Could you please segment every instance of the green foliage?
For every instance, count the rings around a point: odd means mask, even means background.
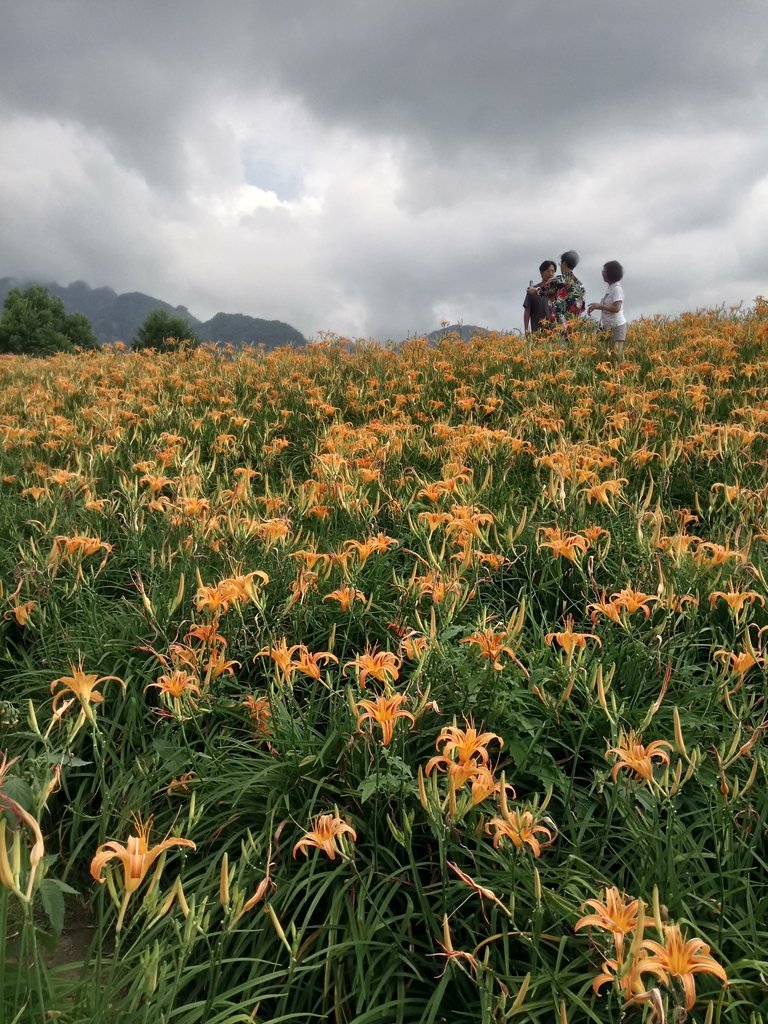
[[[591,983],[614,949],[610,932],[573,930],[585,903],[611,884],[646,902],[646,938],[658,939],[658,922],[673,921],[708,944],[730,983],[699,973],[690,1024],[766,1024],[768,901],[765,693],[768,551],[765,445],[768,343],[763,316],[635,326],[627,365],[611,368],[586,332],[568,352],[506,338],[401,351],[325,349],[223,358],[205,348],[139,360],[109,351],[32,366],[29,360],[0,360],[0,752],[10,757],[0,791],[39,821],[46,845],[28,903],[1,887],[0,1020],[36,1024],[53,1015],[64,1024],[276,1024],[315,1021],[325,1024],[648,1024],[649,1014],[608,985],[595,997]],[[466,784],[451,807],[446,771],[424,767],[442,749],[441,729],[469,720],[489,733],[489,768],[507,783],[509,807],[535,811],[551,834],[539,856],[489,835],[503,807],[495,793],[472,805]],[[124,868],[112,860],[98,886],[89,869],[99,846],[139,840],[131,814],[155,815],[149,846],[183,836],[196,847],[168,847],[132,895],[118,931]],[[403,657],[390,689],[407,699],[387,747],[378,723],[359,719],[361,706],[389,688],[351,663],[367,649]],[[628,730],[664,744],[670,759],[645,780],[624,769],[613,780],[614,748]],[[282,677],[268,652],[283,641],[332,654],[318,673]],[[320,815],[337,813],[352,828],[332,860],[319,848],[294,849]],[[14,815],[3,811],[10,865],[27,891],[33,836]],[[85,714],[69,690],[54,708],[50,685],[77,670],[103,677]],[[589,550],[568,562],[541,543],[552,528],[591,533]],[[593,603],[631,586],[648,599],[611,619]],[[515,621],[495,667],[476,638]],[[668,1021],[683,1021],[679,980],[660,981]],[[210,588],[265,573],[214,612]],[[176,703],[158,684],[178,669],[197,682]],[[737,679],[724,656],[750,647],[762,659]],[[570,616],[585,644],[568,655],[557,640]],[[607,505],[588,491],[597,478],[625,481]],[[457,588],[441,596],[421,583],[436,569]],[[346,609],[331,595],[346,584],[366,595]],[[724,602],[731,592],[754,592],[738,612]],[[404,645],[415,633],[427,646],[413,657]],[[82,924],[85,936],[74,951],[65,948]],[[451,522],[469,527],[469,551]]]
[[[155,309],[147,315],[133,342],[132,347],[135,351],[152,349],[162,353],[182,348],[193,348],[200,344],[200,339],[188,322],[183,317],[173,315],[162,309]]]
[[[81,314],[67,314],[62,301],[50,295],[45,288],[35,285],[24,290],[12,289],[6,297],[3,314],[0,320],[0,353],[23,355],[46,356],[61,352],[73,352],[76,348],[89,349],[99,348],[89,321]]]

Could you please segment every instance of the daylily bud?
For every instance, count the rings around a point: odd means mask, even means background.
[[[172,615],[177,609],[183,600],[185,587],[185,579],[183,571],[180,576],[179,585],[175,596],[169,607],[168,615]]]
[[[417,782],[420,802],[423,809],[428,811],[429,807],[429,802],[427,796],[423,771],[419,765],[417,777]]]
[[[606,697],[606,691],[604,685],[602,665],[598,665],[596,673],[596,685],[598,700],[603,711],[609,719],[611,717],[607,706]]]
[[[660,900],[658,886],[654,884],[652,897],[653,903],[653,912],[654,922],[659,936],[663,938],[664,933],[661,912]]]
[[[293,957],[293,951],[277,916],[270,903],[266,908],[268,914],[271,920],[277,934],[283,944],[291,957]]]
[[[224,910],[228,910],[230,902],[229,885],[229,875],[228,854],[225,852],[222,858],[220,871],[219,898],[221,904]]]
[[[32,700],[30,698],[28,704],[28,720],[30,727],[39,738],[41,735],[36,716],[35,708]]]
[[[755,781],[758,769],[758,760],[754,759],[751,771],[747,781],[741,791],[742,796],[751,788]]]
[[[673,709],[673,716],[675,743],[678,754],[688,761],[688,755],[681,727],[679,711],[676,705]]]
[[[18,877],[12,868],[9,860],[6,842],[6,831],[7,823],[3,817],[0,821],[0,883],[19,898],[23,899],[23,895],[18,885]],[[14,832],[14,845],[19,843],[18,833]],[[14,847],[14,861],[19,860]]]
[[[517,1011],[522,1007],[530,985],[531,978],[531,974],[529,971],[523,980],[519,991],[512,1005],[512,1011]]]

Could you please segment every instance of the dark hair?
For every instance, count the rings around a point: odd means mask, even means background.
[[[570,250],[563,253],[560,258],[561,262],[566,264],[569,270],[573,271],[579,262],[579,256],[574,250]]]
[[[557,267],[554,261],[546,260],[540,264],[539,268],[539,272],[543,274],[545,270],[551,267],[556,271]]]
[[[617,261],[613,260],[605,263],[603,268],[608,283],[611,284],[617,283],[623,279],[623,266]]]

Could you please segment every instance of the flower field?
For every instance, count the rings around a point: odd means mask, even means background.
[[[768,704],[768,304],[759,298],[748,312],[713,312],[633,323],[624,364],[607,363],[588,325],[565,346],[494,334],[465,343],[410,341],[396,351],[331,339],[302,351],[222,353],[206,348],[165,356],[106,351],[38,360],[10,356],[0,361],[0,925],[6,950],[0,978],[4,1024],[51,1020],[66,1024],[279,1024],[456,1024],[697,1021],[760,1024],[768,1022]]]

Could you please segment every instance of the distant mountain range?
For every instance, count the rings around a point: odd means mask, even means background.
[[[431,332],[425,336],[430,341],[436,343],[449,336],[454,336],[458,335],[462,341],[468,341],[476,337],[482,337],[489,333],[488,329],[473,325],[464,325],[459,323],[447,326]]]
[[[107,344],[118,340],[130,344],[149,313],[158,308],[174,315],[183,317],[202,339],[220,344],[231,342],[236,345],[262,344],[269,349],[285,345],[300,346],[306,343],[304,336],[289,324],[274,320],[266,320],[242,314],[218,313],[208,321],[200,321],[183,306],[174,306],[160,299],[138,292],[119,294],[109,287],[92,288],[82,280],[65,286],[56,283],[0,277],[0,307],[11,289],[28,287],[33,284],[42,284],[51,294],[61,299],[68,313],[79,313],[87,316],[100,343]]]

